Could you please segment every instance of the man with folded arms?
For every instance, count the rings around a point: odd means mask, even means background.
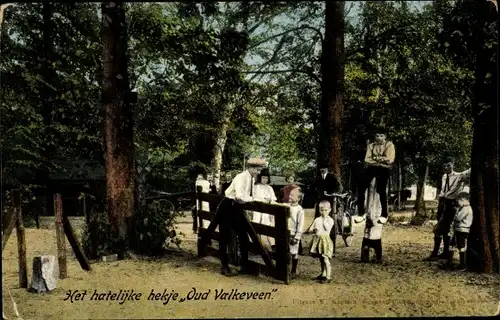
[[[395,148],[393,143],[386,140],[385,130],[381,128],[377,128],[375,131],[375,141],[368,146],[364,162],[366,167],[363,176],[359,190],[358,199],[358,215],[354,219],[356,223],[362,222],[365,218],[365,193],[371,182],[374,177],[376,178],[376,190],[380,197],[381,209],[382,210],[381,215],[377,222],[382,224],[386,223],[388,215],[387,190],[387,185],[391,169],[395,159]]]

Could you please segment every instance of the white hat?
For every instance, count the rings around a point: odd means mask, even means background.
[[[247,161],[247,165],[250,167],[267,167],[268,164],[266,160],[259,158],[252,158]]]

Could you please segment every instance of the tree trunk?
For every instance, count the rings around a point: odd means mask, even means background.
[[[55,152],[55,147],[52,126],[52,111],[54,108],[54,101],[56,95],[54,81],[56,75],[52,67],[53,63],[53,44],[52,35],[54,31],[52,20],[53,3],[44,2],[42,6],[43,28],[43,37],[44,59],[41,70],[41,75],[44,82],[41,89],[44,92],[42,100],[42,115],[45,132],[46,143],[43,157],[45,162],[45,166],[41,171],[41,184],[45,186],[45,207],[47,216],[54,216],[53,193],[50,177],[49,165],[51,162],[52,157]]]
[[[497,56],[496,49],[486,49],[484,45],[484,34],[480,34],[475,36],[479,43],[476,61],[474,97],[473,103],[474,113],[474,124],[471,166],[471,179],[470,183],[471,197],[471,204],[473,211],[473,221],[468,239],[467,254],[467,263],[470,270],[491,273],[500,273],[500,236],[499,201],[499,176],[498,172],[499,164],[497,133],[498,129],[497,119],[498,115],[497,96]],[[486,2],[482,5],[478,5],[478,9],[484,6],[485,12],[478,12],[491,22],[498,24],[498,16],[493,5]],[[485,83],[487,73],[491,73],[491,80]],[[478,29],[484,32],[481,24]]]
[[[397,199],[398,203],[398,211],[402,210],[403,206],[402,205],[402,196],[401,198],[403,188],[402,169],[402,162],[401,158],[403,157],[399,157],[398,166],[398,189]]]
[[[342,181],[341,170],[341,148],[344,105],[343,101],[344,89],[344,62],[345,58],[344,47],[344,1],[327,1],[325,5],[325,37],[322,44],[321,66],[322,80],[321,115],[319,153],[319,160],[327,162],[338,180]]]
[[[220,179],[222,165],[223,155],[227,140],[227,133],[229,129],[230,122],[231,116],[235,107],[235,103],[230,103],[226,108],[220,127],[215,133],[214,146],[212,154],[212,167],[214,183],[218,192],[221,190]]]
[[[3,20],[4,15],[4,11],[7,7],[12,5],[11,3],[7,3],[5,4],[1,4],[0,7],[0,31],[2,30]]]
[[[133,134],[133,114],[127,64],[127,40],[124,2],[104,2],[101,7],[102,11],[103,71],[102,97],[105,110],[105,124],[104,133],[106,157],[107,203],[108,213],[111,229],[111,238],[117,254],[122,259],[128,249],[131,234],[130,223],[134,208],[135,172]]]
[[[417,193],[416,197],[415,208],[416,216],[426,217],[426,209],[424,196],[425,194],[425,186],[427,179],[429,168],[429,166],[427,162],[426,164],[421,167],[419,171],[419,179],[417,187]]]

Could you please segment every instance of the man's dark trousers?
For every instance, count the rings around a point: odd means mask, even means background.
[[[229,266],[228,244],[231,242],[231,231],[234,230],[238,237],[238,241],[240,249],[240,264],[242,267],[246,267],[248,262],[248,258],[249,242],[248,235],[245,229],[243,205],[231,199],[224,199],[219,210],[222,216],[219,225],[220,237],[219,246],[219,250],[222,266],[225,267]]]

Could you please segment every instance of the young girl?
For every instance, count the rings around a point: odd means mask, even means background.
[[[277,198],[273,189],[269,184],[270,180],[270,175],[268,169],[263,169],[259,175],[257,176],[256,183],[253,187],[253,195],[254,199],[258,201],[271,203],[272,202],[276,202]],[[252,214],[252,222],[270,226],[274,226],[274,217],[268,214],[254,211]],[[272,248],[274,244],[274,238],[266,236],[261,236],[261,240],[264,245]]]
[[[300,194],[300,188],[296,188],[291,191],[289,195],[290,213],[289,223],[290,237],[290,242],[289,246],[292,259],[292,264],[291,277],[295,278],[297,274],[297,270],[299,253],[299,245],[303,231],[304,223],[304,211],[300,204],[299,206]]]
[[[195,186],[196,192],[205,193],[209,193],[210,189],[210,184],[209,182],[206,178],[206,174],[199,174],[196,179]],[[210,210],[209,206],[209,202],[203,201],[201,204],[201,209],[198,200],[196,203],[196,208],[197,210],[201,210],[209,212]],[[202,228],[208,228],[210,221],[202,219]]]
[[[322,273],[314,280],[320,280],[321,283],[331,283],[331,267],[330,260],[333,255],[333,243],[330,237],[330,233],[334,225],[334,220],[329,215],[331,211],[331,205],[329,201],[324,200],[319,203],[319,210],[320,216],[316,218],[310,227],[308,228],[307,233],[311,233],[314,232],[314,236],[312,242],[310,252],[311,255],[320,259]]]

